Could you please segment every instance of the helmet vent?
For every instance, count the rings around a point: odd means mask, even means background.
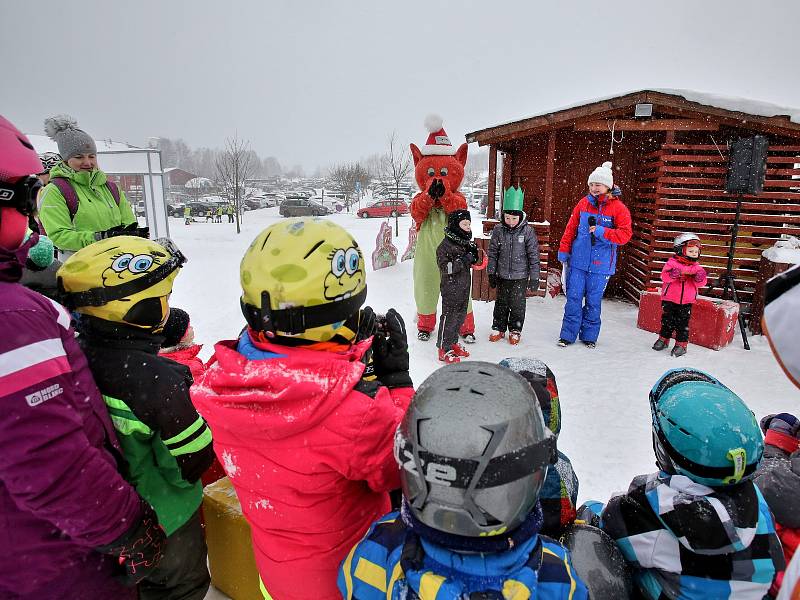
[[[455,392],[460,391],[461,388],[459,387],[453,387],[449,388],[446,388],[446,391],[450,391]]]
[[[472,388],[470,388],[470,392],[473,394],[481,396],[484,396],[485,394],[479,391]]]
[[[491,373],[486,371],[480,370],[479,369],[478,373],[485,376],[493,377],[495,375]]]
[[[272,231],[270,231],[265,237],[260,250],[263,251],[264,248],[271,235]]]
[[[20,138],[18,138],[18,139],[22,145],[31,150],[34,150],[34,148],[27,140]]]

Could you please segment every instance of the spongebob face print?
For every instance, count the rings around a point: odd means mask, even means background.
[[[156,251],[151,253],[134,254],[130,252],[119,252],[112,255],[112,264],[102,273],[103,287],[111,287],[130,280],[159,266],[163,261],[166,256],[164,253]]]
[[[330,271],[324,281],[324,298],[335,301],[349,298],[363,287],[364,275],[363,258],[360,250],[356,245],[346,249],[340,248],[333,251],[330,256]]]

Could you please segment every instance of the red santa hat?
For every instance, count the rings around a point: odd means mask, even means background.
[[[429,133],[426,143],[421,149],[421,153],[426,156],[435,155],[455,155],[457,149],[453,147],[447,134],[443,128],[442,118],[438,115],[432,114],[426,117],[424,124]]]

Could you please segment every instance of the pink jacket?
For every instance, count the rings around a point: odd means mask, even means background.
[[[170,351],[163,350],[159,352],[159,355],[184,365],[189,368],[195,382],[199,381],[205,370],[205,366],[198,355],[202,348],[201,344],[194,344],[184,348],[171,349]]]
[[[244,515],[251,526],[256,562],[265,587],[273,598],[284,600],[340,600],[337,584],[338,565],[369,528],[370,524],[391,510],[387,492],[400,486],[399,469],[393,456],[393,436],[413,394],[413,388],[390,389],[361,379],[365,366],[361,359],[372,340],[365,340],[343,354],[270,344],[260,345],[274,357],[252,361],[236,350],[236,342],[218,342],[204,377],[191,388],[193,401],[213,431],[215,449],[236,491]]]
[[[662,300],[680,304],[691,304],[695,302],[700,288],[706,284],[707,276],[705,269],[697,263],[688,263],[673,255],[665,264],[662,270],[661,277],[664,284],[661,291]]]

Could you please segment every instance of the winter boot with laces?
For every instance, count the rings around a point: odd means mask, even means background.
[[[429,340],[431,336],[431,332],[425,331],[418,331],[418,337],[417,335],[418,340],[423,341],[427,341]]]
[[[517,331],[510,331],[508,340],[510,345],[515,345],[519,344],[521,336],[521,333]]]
[[[562,338],[560,338],[557,343],[558,346],[561,347],[565,347],[571,344],[572,343]]]
[[[446,351],[442,348],[438,348],[438,355],[439,361],[443,362],[447,364],[458,363],[460,362],[460,358],[454,353],[452,349]]]
[[[462,346],[458,343],[451,345],[451,350],[455,356],[460,357],[469,357],[470,353]]]
[[[655,343],[653,344],[652,349],[656,351],[661,351],[668,347],[669,341],[667,338],[659,337]]]
[[[472,344],[476,343],[476,339],[473,333],[468,333],[464,335],[463,334],[462,338],[464,342],[468,344]]]
[[[678,357],[685,355],[687,352],[687,342],[676,342],[676,343],[671,352],[671,356]]]
[[[492,342],[496,342],[504,338],[505,336],[505,332],[500,332],[499,330],[495,330],[493,329],[490,334],[489,337],[489,341]]]

